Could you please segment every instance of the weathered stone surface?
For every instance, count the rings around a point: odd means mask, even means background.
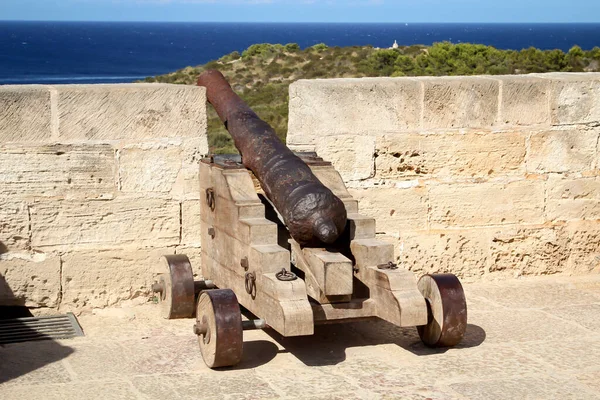
[[[98,398],[99,393],[102,393],[101,398],[105,400],[139,400],[140,398],[129,382],[121,380],[113,382],[94,382],[90,381],[82,382],[74,382],[59,385],[53,384],[38,384],[34,386],[16,386],[10,387],[3,391],[6,399],[39,398],[43,398],[46,400],[75,400],[83,398],[91,399]]]
[[[454,180],[458,177],[465,178],[477,177],[484,178],[522,172],[526,150],[525,135],[517,132],[508,132],[486,133],[478,133],[454,134],[450,133],[425,135],[405,133],[396,135],[387,135],[377,139],[376,178],[433,177],[449,180]]]
[[[423,129],[462,128],[481,128],[492,127],[496,122],[498,114],[499,81],[481,77],[446,77],[442,78],[420,78],[424,85],[423,124]]]
[[[550,124],[550,113],[548,105],[550,90],[550,82],[539,77],[513,75],[499,77],[501,81],[501,90],[502,94],[501,99],[499,120],[500,124],[513,125],[526,125]]]
[[[74,85],[54,86],[57,92],[57,109],[59,121],[59,135],[62,140],[92,140],[105,139],[109,140],[172,137],[184,137],[202,135],[206,133],[206,101],[204,88],[194,86],[157,84],[120,84],[116,85]]]
[[[532,134],[529,141],[530,146],[527,157],[527,172],[541,173],[564,172],[579,172],[592,170],[596,162],[596,145],[598,141],[599,133],[597,130],[589,130],[582,129],[578,130],[560,130],[541,132]]]
[[[147,143],[138,145],[129,145],[119,151],[119,167],[120,187],[123,192],[170,192],[180,171],[182,166],[181,153],[181,141],[171,141],[151,143]]]
[[[288,142],[294,144],[304,144],[316,142],[320,137],[338,134],[359,134],[369,132],[412,130],[419,128],[421,108],[420,99],[421,88],[418,81],[410,78],[364,78],[354,79],[300,80],[290,85],[290,107],[288,137]]]
[[[505,309],[510,308],[525,311],[521,318],[526,320],[526,312],[533,308],[541,312],[536,314],[537,319],[543,310],[554,309],[570,305],[597,303],[600,285],[600,274],[588,274],[583,276],[569,277],[559,275],[536,277],[523,277],[518,280],[514,279],[491,282],[471,286],[470,294],[486,298],[490,302]],[[569,332],[569,327],[574,328],[583,338],[584,334],[581,327],[577,328],[567,321],[563,321],[561,332],[552,332],[553,339],[558,340],[577,337]],[[537,341],[526,328],[515,333],[513,341]],[[502,343],[501,335],[497,335],[496,342]],[[502,325],[501,324],[493,328],[499,331]],[[503,319],[509,319],[511,316],[504,314]],[[588,284],[593,287],[584,289],[583,286]],[[491,310],[490,320],[495,316]],[[526,324],[522,323],[517,326]]]
[[[32,146],[9,145],[0,147],[0,185],[4,196],[20,198],[58,197],[67,198],[111,198],[116,190],[116,165],[114,151],[110,145],[92,144],[71,145],[67,144],[49,144]]]
[[[182,150],[181,159],[182,165],[171,192],[172,196],[180,200],[191,200],[204,199],[204,194],[200,194],[199,173],[199,161],[209,153],[207,139],[206,135],[198,137],[184,139],[182,143]]]
[[[29,221],[28,208],[26,203],[22,201],[8,199],[0,197],[0,254],[4,253],[10,250],[20,250],[29,248]]]
[[[200,211],[201,207],[200,203],[201,199],[196,201],[186,201],[181,204],[181,219],[182,225],[181,227],[182,231],[181,244],[185,246],[200,246],[201,228],[201,220]]]
[[[431,186],[429,190],[429,198],[431,210],[430,217],[431,228],[436,228],[521,223],[534,224],[543,222],[544,200],[544,182],[536,179],[530,179],[506,183],[493,183],[441,185]]]
[[[363,180],[374,176],[375,137],[369,136],[347,135],[325,137],[316,143],[316,153],[325,160],[331,162],[345,181]]]
[[[60,276],[61,264],[60,257],[37,253],[5,253],[0,256],[0,305],[18,305],[30,307],[57,307],[60,297]]]
[[[87,202],[69,201],[51,201],[38,203],[31,205],[32,247],[44,247],[51,246],[64,248],[117,245],[129,243],[139,246],[162,246],[179,244],[180,236],[180,211],[178,202],[160,199],[121,198],[109,201],[91,201]]]
[[[596,221],[580,221],[576,222],[570,222],[560,229],[560,234],[568,244],[567,250],[568,258],[566,271],[578,273],[600,272],[600,224]]]
[[[500,282],[463,283],[467,298],[469,323],[462,343],[451,349],[427,348],[421,343],[415,327],[399,328],[381,320],[349,322],[315,327],[314,336],[285,338],[262,331],[245,331],[244,336],[244,355],[239,366],[215,371],[206,367],[198,350],[197,338],[190,333],[191,319],[167,320],[160,318],[157,305],[127,306],[84,313],[77,317],[87,336],[69,340],[20,343],[0,347],[0,398],[79,399],[83,398],[187,399],[200,397],[208,399],[397,399],[533,399],[596,398],[599,393],[597,356],[600,340],[597,330],[598,310],[600,291],[600,274],[590,274],[582,277],[555,276],[514,279]],[[589,315],[553,313],[557,309],[588,311]],[[583,284],[595,285],[587,291],[578,288]],[[581,326],[583,320],[597,323],[588,327]],[[476,292],[478,301],[473,301]]]
[[[550,176],[548,183],[546,213],[548,220],[553,221],[586,220],[595,220],[600,219],[600,178],[594,178],[564,179],[560,176]]]
[[[600,333],[600,300],[599,302],[590,304],[582,304],[561,306],[554,308],[548,307],[545,311],[562,319],[570,321],[573,323],[591,330]],[[599,390],[600,388],[600,381],[599,383]]]
[[[490,256],[489,251],[489,232],[480,230],[453,232],[455,231],[424,233],[408,233],[401,236],[397,253],[402,267],[408,268],[420,275],[430,273],[453,273],[461,277],[479,277],[487,273]]]
[[[569,252],[567,238],[552,228],[533,229],[512,227],[499,229],[493,232],[490,246],[491,257],[490,272],[513,270],[517,276],[524,274],[549,274],[566,271],[566,265]]]
[[[513,377],[502,379],[497,379],[482,381],[467,382],[452,384],[451,388],[459,393],[466,398],[473,399],[484,398],[490,400],[513,399],[519,398],[522,399],[570,399],[575,400],[583,398],[591,398],[595,397],[592,391],[587,390],[585,386],[572,379],[566,378],[556,378],[551,376],[542,378],[535,377],[519,378]]]
[[[174,254],[172,249],[153,248],[138,250],[115,249],[80,251],[63,254],[62,281],[63,299],[61,309],[72,310],[88,310],[94,308],[100,308],[116,304],[122,301],[142,297],[150,298],[152,296],[150,288],[158,273],[163,273],[160,257],[166,254]]]
[[[600,121],[600,73],[554,73],[552,74],[540,74],[541,77],[552,80],[552,95],[550,101],[552,124],[559,125],[596,122]]]
[[[560,353],[547,351],[547,347],[543,348],[532,343],[522,346],[523,350],[540,359],[552,366],[557,370],[569,373],[600,372],[600,367],[597,362],[598,354],[600,351],[600,343],[592,338],[587,339],[583,339],[572,341],[567,341],[562,343],[558,340],[554,341],[549,341],[548,346],[561,346],[562,350]]]
[[[204,388],[201,397],[208,400],[231,398],[240,399],[272,399],[280,398],[269,384],[252,372],[236,371],[238,374],[221,374],[202,376],[196,376],[196,379],[186,379],[182,380],[180,376],[172,375],[148,375],[136,377],[132,381],[137,391],[142,394],[144,399],[166,398],[180,400],[198,398],[198,384]],[[188,345],[193,346],[194,342]]]
[[[0,85],[0,143],[17,142],[38,142],[51,140],[52,134],[51,117],[50,90],[46,87],[40,85],[14,86],[9,85],[3,86]]]
[[[385,234],[389,236],[398,237],[403,230],[414,230],[425,229],[427,226],[427,192],[425,187],[419,187],[404,189],[376,187],[371,188],[349,189],[350,194],[359,202],[359,212],[376,219],[376,232]]]

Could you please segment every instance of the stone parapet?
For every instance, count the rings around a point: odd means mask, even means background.
[[[463,277],[476,278],[532,274],[600,272],[600,73],[551,73],[509,76],[375,78],[298,81],[290,86],[288,145],[297,150],[314,150],[334,164],[359,202],[360,211],[377,219],[377,233],[395,243],[397,259],[410,269],[421,272],[454,272]]]
[[[199,247],[199,206],[198,160],[208,153],[205,89],[191,86],[156,84],[121,84],[117,85],[0,86],[0,304],[22,304],[32,307],[50,307],[76,311],[116,304],[123,300],[148,298],[150,285],[161,254],[173,254],[184,247],[194,253]]]

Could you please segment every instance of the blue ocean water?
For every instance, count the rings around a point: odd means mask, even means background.
[[[199,65],[235,50],[241,51],[254,43],[298,43],[302,48],[323,42],[330,46],[370,45],[389,48],[396,39],[400,45],[423,44],[427,45],[441,41],[480,43],[494,46],[501,49],[520,49],[532,46],[543,49],[561,49],[566,51],[575,44],[587,50],[600,45],[600,24],[318,24],[298,23],[294,24],[258,23],[150,23],[78,22],[0,22],[0,84],[47,83],[106,83],[127,82],[169,72],[191,65]]]

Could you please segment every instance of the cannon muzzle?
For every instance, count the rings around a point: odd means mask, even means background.
[[[252,171],[258,179],[265,193],[280,213],[293,239],[305,246],[321,246],[334,243],[345,229],[347,215],[343,202],[318,180],[307,165],[280,141],[272,127],[260,119],[248,105],[234,92],[222,74],[215,70],[209,70],[200,75],[197,85],[206,87],[208,101],[214,108],[234,140],[234,144],[241,154],[244,166]]]

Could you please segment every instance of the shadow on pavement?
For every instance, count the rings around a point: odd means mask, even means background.
[[[44,373],[40,369],[63,359],[74,352],[72,348],[62,345],[51,339],[46,339],[39,341],[30,341],[18,343],[0,344],[0,385],[7,382],[36,371],[28,380],[36,381],[43,377]],[[0,273],[0,304],[5,306],[0,306],[0,323],[4,320],[33,316],[25,306],[25,299],[16,297],[6,281],[4,276]],[[0,339],[5,339],[9,337],[31,335],[36,333],[34,329],[19,322],[10,322],[10,333],[6,322],[0,326]]]
[[[256,340],[254,341],[244,341],[244,351],[242,361],[237,365],[229,369],[241,370],[246,369],[252,369],[266,364],[272,360],[279,352],[277,345],[270,341],[266,340]]]
[[[417,332],[416,328],[400,328],[381,320],[315,326],[314,336],[292,337],[284,337],[272,330],[264,330],[287,351],[291,353],[307,366],[316,366],[335,365],[346,360],[346,349],[354,347],[372,346],[384,344],[394,344],[419,356],[424,356],[443,353],[449,350],[448,348],[428,348],[421,341]],[[464,339],[455,349],[461,349],[479,346],[486,339],[486,333],[480,326],[468,324]]]

